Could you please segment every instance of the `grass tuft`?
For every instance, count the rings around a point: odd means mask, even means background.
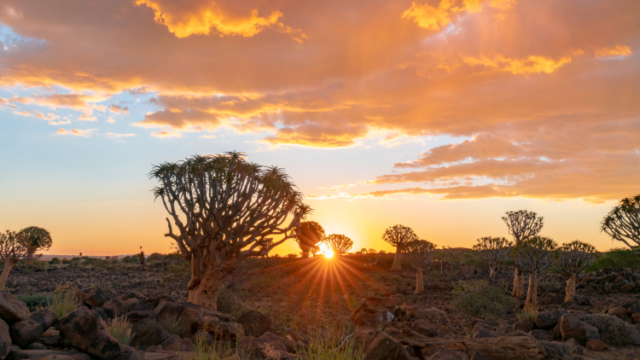
[[[178,335],[182,337],[186,336],[189,330],[180,322],[179,317],[175,314],[167,315],[160,318],[157,325],[160,325],[171,334]]]
[[[121,316],[114,319],[109,323],[108,328],[111,335],[118,340],[120,344],[129,345],[132,338],[132,326],[126,317]]]
[[[458,281],[454,286],[452,292],[454,296],[452,303],[458,310],[474,317],[483,317],[488,320],[493,320],[501,318],[505,315],[507,311],[516,305],[515,301],[512,297],[505,294],[502,289],[483,280],[473,280],[469,281]]]
[[[55,293],[46,305],[36,306],[36,310],[46,308],[55,313],[58,319],[74,311],[79,308],[81,304],[76,297],[76,293],[79,289],[74,285],[62,285],[57,287]]]
[[[517,321],[528,320],[534,322],[537,317],[538,313],[538,311],[534,310],[528,310],[526,311],[518,312],[515,317],[519,320]]]

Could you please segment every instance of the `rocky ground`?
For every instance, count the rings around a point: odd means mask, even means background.
[[[199,314],[191,318],[192,331],[166,343],[165,332],[152,342],[139,343],[150,326],[135,329],[138,337],[131,343],[136,350],[144,350],[146,355],[167,349],[193,351],[195,333],[207,321],[217,325],[211,336],[222,333],[228,338],[230,349],[246,336],[244,348],[249,350],[269,346],[286,350],[283,354],[305,355],[299,348],[312,337],[323,332],[334,332],[344,338],[351,334],[348,343],[365,347],[367,359],[406,358],[430,359],[463,358],[477,352],[490,359],[514,358],[585,359],[640,359],[640,338],[640,334],[633,324],[640,322],[640,274],[622,268],[607,268],[584,275],[579,282],[576,302],[564,303],[564,278],[548,272],[539,278],[540,315],[522,314],[523,299],[512,300],[507,294],[513,276],[510,269],[504,269],[492,280],[481,264],[469,264],[469,260],[452,253],[449,257],[441,256],[425,274],[425,293],[414,295],[415,272],[408,267],[396,272],[390,271],[393,255],[353,255],[330,260],[321,257],[306,259],[249,259],[224,281],[218,302],[218,313],[209,313],[202,309],[184,310],[184,304],[170,306],[176,317],[185,317],[188,312]],[[94,306],[93,313],[102,307],[107,324],[115,314],[128,314],[132,322],[147,323],[147,319],[160,320],[161,302],[176,304],[186,301],[186,289],[189,273],[185,262],[178,257],[158,257],[144,266],[113,261],[80,261],[57,265],[18,267],[11,272],[6,291],[26,301],[33,311],[62,285],[80,289],[99,288],[104,304]],[[505,301],[504,311],[498,314],[469,309],[456,300],[460,283],[484,282],[501,294],[488,303]],[[435,355],[443,347],[458,353]],[[517,354],[507,353],[513,347],[523,350]],[[483,296],[480,292],[475,303],[482,305]],[[258,357],[269,357],[264,351]]]

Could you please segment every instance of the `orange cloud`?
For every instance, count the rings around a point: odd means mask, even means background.
[[[429,4],[425,3],[421,5],[413,1],[411,7],[402,13],[402,18],[412,20],[420,27],[432,30],[439,30],[452,22],[452,15],[458,12],[464,11],[466,8],[466,2],[461,6],[455,6],[455,0],[441,0],[437,7],[431,6]]]
[[[631,47],[627,46],[616,45],[614,48],[608,47],[601,47],[595,49],[595,56],[598,57],[621,56],[627,56],[632,54]]]
[[[551,73],[566,64],[571,62],[571,56],[562,57],[558,61],[542,56],[532,56],[522,59],[518,59],[506,58],[502,55],[498,54],[491,58],[485,56],[479,57],[463,57],[464,62],[471,65],[482,65],[486,67],[495,68],[501,71],[509,72],[516,74],[528,75],[538,73]]]
[[[67,130],[63,128],[60,128],[56,133],[60,135],[70,135],[84,137],[90,137],[93,132],[95,132],[95,129],[89,129],[85,130],[73,129]]]
[[[121,114],[119,113],[125,114],[129,113],[129,111],[128,107],[124,106],[126,107],[119,106],[121,105],[112,104],[109,108],[110,113],[111,112]]]
[[[174,131],[160,131],[156,132],[152,132],[151,135],[158,138],[180,138],[181,136],[180,132]]]
[[[132,137],[136,136],[136,135],[132,133],[126,134],[110,133],[106,133],[107,137],[112,138],[117,138],[115,139],[122,138]]]
[[[491,0],[490,5],[492,7],[502,10],[506,10],[510,8],[516,4],[518,2],[515,0]]]

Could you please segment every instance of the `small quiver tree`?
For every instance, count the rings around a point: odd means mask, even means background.
[[[4,290],[9,273],[12,268],[15,267],[18,262],[29,258],[29,248],[27,239],[19,232],[15,232],[7,230],[5,233],[0,233],[0,260],[5,263],[2,272],[0,275],[0,290]]]
[[[360,252],[361,252],[362,255],[366,255],[368,252],[369,251],[365,248],[362,248]]]
[[[232,152],[224,154],[191,157],[181,162],[161,164],[153,167],[150,177],[159,181],[159,186],[154,189],[155,198],[160,198],[172,221],[167,219],[169,231],[165,236],[172,238],[191,267],[191,277],[188,287],[188,302],[215,309],[221,280],[234,270],[244,258],[261,256],[288,239],[298,237],[300,221],[312,210],[302,202],[303,196],[282,169],[275,167],[265,167],[247,162],[243,153]],[[172,220],[177,228],[177,234],[173,231]]]
[[[383,236],[383,240],[395,247],[396,247],[396,252],[391,270],[401,270],[401,254],[403,250],[405,245],[410,242],[418,239],[418,238],[414,231],[409,227],[402,225],[394,225],[394,226],[387,228]]]
[[[506,261],[512,243],[502,237],[483,237],[478,239],[477,240],[477,244],[473,246],[473,249],[477,251],[480,259],[486,263],[487,263],[490,269],[490,278],[494,277],[496,268],[501,265]]]
[[[543,226],[543,218],[538,216],[535,212],[524,210],[517,211],[508,211],[502,218],[508,229],[508,233],[514,238],[514,245],[518,245],[520,242],[538,234],[541,230]],[[514,271],[514,281],[512,295],[516,297],[521,297],[524,292],[524,275],[521,268],[517,265],[517,261]]]
[[[302,252],[302,258],[308,258],[310,250],[315,246],[320,243],[325,236],[325,231],[322,226],[318,223],[314,221],[304,221],[300,223],[300,233],[295,239],[299,246]]]
[[[637,254],[639,254],[640,240],[640,194],[633,197],[629,197],[621,200],[618,205],[613,208],[604,218],[601,225],[601,230],[613,238],[614,240],[621,241]]]
[[[416,285],[415,294],[420,293],[424,291],[423,271],[428,270],[431,266],[432,255],[437,245],[425,240],[414,240],[405,245],[404,253],[408,261],[413,268],[416,269]]]
[[[310,250],[311,255],[314,257],[315,257],[320,250],[320,247],[318,246],[313,246]]]
[[[49,250],[52,244],[52,239],[50,233],[46,229],[35,226],[31,226],[23,229],[19,232],[26,242],[28,250],[28,254],[25,262],[28,266],[34,261],[32,260],[38,259],[42,254],[36,254],[37,251],[45,251]]]
[[[554,264],[551,256],[552,252],[557,248],[557,244],[552,239],[541,236],[534,236],[522,241],[513,247],[514,259],[518,267],[523,271],[530,274],[529,283],[524,309],[526,311],[538,311],[537,290],[537,278],[539,273]]]
[[[567,277],[566,288],[566,294],[564,302],[570,302],[574,301],[575,297],[576,281],[577,275],[583,271],[595,261],[595,248],[591,245],[577,240],[570,243],[562,245],[556,252],[556,266],[560,273]]]
[[[350,238],[345,235],[341,234],[331,234],[324,239],[325,244],[333,251],[335,255],[342,255],[346,253],[351,250],[353,246],[353,242]]]

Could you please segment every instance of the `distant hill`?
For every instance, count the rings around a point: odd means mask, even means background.
[[[65,259],[65,258],[70,260],[74,257],[79,257],[79,255],[78,254],[72,255],[52,255],[46,254],[48,255],[44,255],[39,259],[45,261],[49,261],[53,258],[56,257],[61,260]],[[126,254],[124,255],[118,255],[110,256],[110,258],[116,258],[121,259],[127,256],[137,256],[137,254]],[[83,255],[83,257],[90,258],[98,258],[103,259],[107,256],[100,256],[86,255],[88,256]]]

